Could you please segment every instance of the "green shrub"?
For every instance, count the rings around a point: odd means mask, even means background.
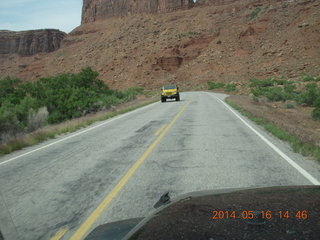
[[[1,104],[3,105],[0,108],[0,142],[6,139],[7,136],[16,136],[17,133],[22,130],[24,126],[20,122],[17,117],[15,113],[15,109],[14,105],[7,101]]]
[[[317,87],[316,83],[309,83],[309,84],[305,86],[305,90],[301,92],[297,98],[298,103],[302,104],[306,104],[308,106],[315,106],[315,102],[316,102],[319,97],[320,99],[320,88],[318,87]]]
[[[283,101],[287,100],[287,96],[286,95],[282,89],[283,88],[277,87],[271,87],[273,88],[269,88],[264,94],[266,98],[270,101]]]
[[[88,113],[97,111],[101,109],[105,109],[113,105],[135,99],[135,97],[144,91],[141,87],[132,88],[122,91],[111,90],[105,83],[98,78],[98,73],[89,68],[84,68],[80,73],[76,74],[65,73],[50,77],[40,79],[34,82],[22,82],[21,80],[8,77],[0,80],[0,141],[8,135],[14,136],[18,133],[37,129],[47,123],[58,123],[65,120],[82,116]]]
[[[298,90],[294,82],[283,79],[250,79],[250,83],[251,93],[253,94],[253,98],[257,100],[259,96],[264,96],[270,101],[280,101],[293,100],[299,104],[304,104],[311,107],[315,107],[312,113],[312,117],[315,119],[319,119],[320,111],[320,107],[318,101],[320,102],[320,89],[315,82],[320,80],[320,78],[317,78],[311,75],[303,75],[301,80],[312,83],[307,84],[303,90]],[[289,103],[285,106],[289,109],[295,107],[293,103]]]
[[[120,103],[124,101],[120,98],[119,98],[115,95],[105,95],[105,97],[104,95],[102,99],[103,105],[106,107],[104,108],[108,108],[112,106]]]
[[[287,84],[285,85],[284,85],[283,89],[284,91],[286,100],[292,100],[296,98],[297,94],[298,93],[294,90],[296,90],[296,86],[293,84]]]
[[[316,120],[319,119],[320,119],[320,97],[318,97],[315,102],[314,105],[315,108],[312,113],[312,118]]]
[[[256,88],[251,88],[251,93],[256,97],[264,96],[265,92],[269,89],[267,88],[258,87]]]
[[[224,83],[220,83],[210,82],[211,81],[207,82],[208,86],[208,89],[211,90],[219,88],[222,88],[226,85]]]
[[[43,100],[48,109],[49,113],[50,113],[48,119],[49,123],[55,123],[63,121],[67,119],[74,118],[109,107],[112,105],[131,100],[135,98],[137,94],[141,93],[144,90],[140,88],[135,88],[129,89],[123,92],[112,90],[102,81],[98,79],[98,73],[89,68],[85,68],[78,74],[61,74],[55,77],[46,78],[40,79],[40,80],[35,87],[36,88],[35,92],[38,98]]]
[[[312,117],[315,121],[316,120],[320,119],[320,108],[315,108],[312,113]]]
[[[122,90],[123,97],[121,97],[125,99],[125,101],[130,101],[135,99],[137,95],[142,93],[143,92],[143,88],[141,87],[131,87],[133,88],[129,88],[123,91]]]
[[[13,78],[7,77],[0,81],[0,107],[4,101],[7,101],[13,104],[19,104],[20,102],[26,95],[25,89],[21,87],[22,83],[22,80]]]
[[[227,84],[225,87],[224,91],[227,92],[237,91],[236,90],[236,85],[234,84]]]
[[[286,93],[290,93],[290,94],[294,93],[295,89],[296,91],[296,86],[293,84],[285,84],[283,88]]]

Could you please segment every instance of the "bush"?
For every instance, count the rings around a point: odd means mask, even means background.
[[[113,105],[123,102],[133,100],[137,95],[142,93],[143,89],[139,87],[120,91],[111,90],[105,83],[98,78],[98,73],[89,68],[84,68],[80,73],[76,74],[65,73],[50,77],[40,79],[34,82],[23,82],[19,79],[7,78],[0,80],[0,140],[9,135],[14,136],[18,133],[35,130],[47,123],[58,123],[65,120],[82,116],[88,113],[97,111],[101,109],[105,109]]]
[[[22,83],[20,79],[16,79],[8,77],[6,77],[0,81],[0,107],[4,101],[7,101],[14,104],[19,104],[22,99],[26,96],[26,92],[25,92],[24,88],[21,87]]]
[[[28,131],[33,131],[45,125],[46,122],[48,117],[49,113],[46,107],[41,107],[36,111],[32,109],[30,109],[28,114],[27,125]]]
[[[211,82],[207,82],[208,86],[208,89],[211,90],[219,88],[222,88],[226,85],[223,83],[219,83]]]
[[[266,98],[270,101],[283,101],[287,100],[287,96],[286,95],[282,89],[283,88],[277,87],[271,87],[273,88],[269,88],[268,91],[266,91],[264,95],[265,95]]]
[[[78,74],[63,74],[53,77],[40,79],[39,83],[36,86],[36,90],[35,92],[40,99],[43,99],[43,101],[47,107],[50,114],[48,118],[49,123],[55,123],[63,121],[67,119],[79,117],[91,112],[93,112],[110,107],[112,105],[127,101],[133,100],[138,94],[142,93],[143,89],[141,88],[133,88],[126,90],[123,92],[112,90],[102,81],[98,79],[98,73],[89,68],[85,68]],[[38,95],[40,91],[42,94]]]
[[[315,107],[312,113],[312,117],[315,119],[320,119],[320,89],[315,82],[320,80],[320,78],[317,78],[311,75],[305,75],[301,77],[303,81],[311,81],[311,83],[307,84],[303,90],[298,91],[296,85],[292,82],[285,79],[265,79],[261,80],[257,79],[250,79],[250,83],[251,91],[254,100],[261,96],[265,96],[269,101],[280,101],[293,100],[299,104],[304,104],[311,107]],[[293,103],[289,103],[285,106],[290,109],[295,107]]]
[[[14,105],[7,101],[1,104],[3,105],[0,108],[0,142],[6,141],[14,136],[23,129],[22,125],[19,121],[15,113],[14,109]]]
[[[259,87],[255,88],[251,88],[251,93],[256,97],[264,96],[265,92],[269,89],[266,88]]]
[[[121,97],[125,99],[125,101],[130,101],[135,99],[137,95],[142,93],[143,92],[143,88],[141,87],[132,87],[127,89],[122,92],[123,96]]]
[[[296,98],[297,94],[298,93],[294,90],[296,90],[296,86],[293,84],[286,84],[283,88],[285,95],[286,100],[292,100]]]
[[[227,84],[225,87],[224,91],[227,92],[237,91],[236,90],[236,85],[234,84]]]
[[[315,108],[312,113],[312,117],[315,121],[316,120],[320,119],[320,107],[316,108]]]
[[[314,106],[315,108],[312,113],[312,118],[316,120],[319,119],[320,119],[320,97],[318,97],[314,103]]]
[[[120,98],[119,98],[115,95],[106,95],[102,98],[103,106],[106,108],[108,108],[114,105],[116,105],[124,101]]]
[[[282,97],[286,99],[292,99],[294,98],[296,94],[294,90],[296,89],[295,85],[287,80],[285,79],[274,79],[268,78],[270,79],[261,79],[263,80],[255,79],[250,79],[250,83],[251,91],[252,94],[257,97],[262,96],[266,96],[267,94],[270,99],[269,100],[274,97],[276,98],[275,94],[276,95],[283,95]],[[277,85],[283,85],[285,94],[280,94],[280,89],[276,90],[271,89],[269,88],[273,87]]]
[[[297,98],[297,101],[301,104],[305,104],[308,106],[315,106],[315,102],[316,102],[319,97],[320,99],[320,88],[318,87],[317,87],[316,83],[311,83],[305,86],[305,90],[301,92]]]

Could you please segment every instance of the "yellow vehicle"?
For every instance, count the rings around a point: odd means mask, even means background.
[[[179,88],[175,85],[166,85],[161,88],[161,102],[166,102],[167,99],[175,99],[176,101],[180,101],[180,99]]]

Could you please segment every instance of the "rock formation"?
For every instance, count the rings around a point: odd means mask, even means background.
[[[83,0],[82,23],[93,22],[97,20],[115,16],[123,16],[131,14],[140,13],[161,13],[174,11],[180,9],[187,9],[193,7],[195,1],[191,0]]]
[[[53,29],[43,29],[41,30],[35,30],[15,32],[16,31],[0,31],[0,54],[9,54],[16,53],[20,55],[25,56],[32,55],[41,52],[51,52],[57,50],[60,46],[61,42],[66,35],[66,33]]]

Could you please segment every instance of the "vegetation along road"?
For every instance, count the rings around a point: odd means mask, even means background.
[[[81,239],[93,228],[102,223],[143,216],[149,212],[162,194],[168,191],[172,197],[193,191],[213,189],[290,185],[319,185],[320,175],[320,167],[318,163],[293,152],[287,144],[273,137],[226,105],[223,100],[226,95],[204,92],[181,93],[181,101],[158,102],[102,122],[98,122],[86,128],[4,156],[0,158],[0,224],[3,235],[9,239]]]

